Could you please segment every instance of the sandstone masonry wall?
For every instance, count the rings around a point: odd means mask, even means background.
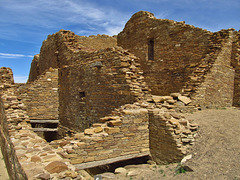
[[[99,48],[104,48],[116,46],[116,38],[109,36],[105,35],[101,35],[88,37],[84,37],[76,35],[73,32],[64,30],[61,30],[53,35],[49,35],[47,39],[43,42],[39,56],[35,56],[31,66],[31,70],[29,76],[29,83],[37,79],[39,75],[40,75],[51,67],[54,68],[59,68],[65,65],[69,65],[74,63],[75,57],[74,59],[75,53],[79,55],[79,51],[82,54],[95,51],[101,49]]]
[[[189,121],[183,118],[185,117],[173,111],[162,108],[163,109],[153,109],[149,111],[149,132],[150,150],[153,160],[159,164],[163,164],[177,162],[181,161],[184,156],[187,152],[189,146],[190,146],[195,142],[195,138],[196,134],[197,125],[189,122]]]
[[[233,104],[235,106],[240,106],[240,31],[239,31],[235,33],[235,39],[233,43],[232,52],[232,64],[230,64],[234,67],[235,71],[234,87],[234,91]]]
[[[3,86],[5,85],[6,86],[14,83],[13,74],[11,69],[10,68],[2,67],[0,69],[0,80],[1,86]],[[2,88],[4,87],[0,87]]]
[[[15,152],[14,146],[10,138],[9,132],[8,129],[8,123],[5,112],[5,108],[10,105],[4,105],[2,101],[2,98],[0,98],[0,140],[1,148],[5,162],[8,172],[9,176],[12,180],[15,179],[23,180],[27,180],[27,177],[23,169],[20,164],[17,156]]]
[[[89,48],[92,49],[96,50],[105,49],[110,47],[114,47],[117,46],[117,38],[115,37],[110,36],[106,35],[100,35],[94,36],[96,35],[92,35],[88,37],[84,36],[79,36],[78,38],[78,42],[84,46]]]
[[[143,99],[148,90],[142,76],[142,72],[139,68],[138,59],[133,55],[119,47],[117,48],[110,48],[92,53],[87,56],[82,57],[84,61],[78,60],[80,65],[67,66],[59,70],[59,78],[60,118],[61,125],[79,131],[83,130],[99,120],[99,118],[103,117],[111,113],[114,109],[119,107],[122,105],[132,103],[140,99]]]
[[[13,180],[25,180],[48,179],[73,178],[79,178],[84,179],[81,175],[76,172],[76,168],[72,165],[65,159],[62,158],[59,154],[63,153],[63,149],[55,149],[50,146],[46,141],[33,132],[32,128],[29,122],[30,120],[27,114],[26,107],[22,102],[22,98],[16,95],[16,89],[20,87],[13,84],[9,86],[1,91],[0,106],[0,134],[1,148],[3,153],[4,159],[6,163],[10,178]],[[0,84],[2,86],[7,87],[2,84]]]
[[[148,110],[136,105],[130,105],[125,105],[113,111],[113,115],[100,118],[98,122],[93,124],[91,128],[85,129],[84,132],[75,134],[73,137],[68,138],[67,137],[65,141],[61,140],[52,141],[50,144],[55,147],[61,147],[66,151],[62,156],[69,159],[72,164],[78,164],[96,161],[105,160],[118,157],[123,157],[131,155],[135,155],[136,157],[145,155],[149,155],[149,144],[148,121]]]
[[[154,95],[168,95],[171,93],[180,91],[184,84],[189,79],[188,77],[196,68],[210,51],[209,49],[214,49],[211,43],[211,37],[212,33],[208,31],[188,25],[183,22],[177,22],[169,20],[157,19],[151,13],[142,11],[135,14],[132,17],[127,23],[123,31],[118,36],[118,45],[128,50],[140,58],[140,63],[145,75],[145,80]]]
[[[228,31],[224,33],[228,34],[227,35],[227,38],[222,43],[221,51],[218,53],[216,59],[209,72],[205,75],[203,83],[197,88],[196,92],[197,93],[192,96],[193,102],[194,100],[193,104],[195,104],[206,107],[225,107],[232,106],[233,102],[234,88],[234,79],[235,71],[231,65],[232,46],[234,37],[233,31]]]
[[[26,85],[21,87],[18,92],[24,103],[27,107],[27,111],[30,119],[55,120],[59,119],[59,113],[58,109],[59,107],[58,86],[58,69],[56,69],[50,68],[47,72],[43,73],[37,80],[31,83],[26,84]]]

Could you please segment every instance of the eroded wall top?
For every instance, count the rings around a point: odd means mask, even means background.
[[[202,60],[209,52],[212,47],[211,38],[212,33],[208,31],[188,25],[183,22],[177,22],[170,20],[155,18],[152,13],[141,11],[132,16],[130,20],[127,23],[124,29],[118,36],[118,45],[123,47],[124,49],[128,49],[133,53],[140,58],[141,66],[144,72],[147,84],[155,95],[166,95],[172,92],[176,92],[181,89],[181,88],[188,79],[189,74],[200,64]]]
[[[0,84],[13,84],[14,82],[13,76],[13,72],[12,72],[11,68],[1,67],[0,70]]]
[[[56,68],[62,67],[63,65],[67,65],[74,64],[76,59],[80,56],[104,48],[112,47],[116,46],[116,39],[117,38],[105,35],[100,35],[87,37],[83,36],[79,36],[70,31],[65,30],[61,30],[54,34],[48,36],[47,40],[43,42],[39,55],[35,56],[33,60],[31,65],[31,69],[28,82],[31,82],[37,79],[38,76],[47,70],[51,67]]]

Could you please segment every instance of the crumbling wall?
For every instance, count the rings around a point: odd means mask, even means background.
[[[78,38],[78,42],[82,45],[86,47],[91,49],[96,50],[104,49],[117,46],[117,38],[115,37],[110,36],[106,35],[100,35],[94,36],[96,35],[92,35],[88,37],[84,36],[79,36]]]
[[[176,113],[168,103],[172,104],[175,100],[170,96],[153,96],[151,101],[149,96],[148,98],[148,102],[145,101],[132,104],[126,104],[112,111],[111,115],[100,118],[98,122],[94,123],[90,128],[84,130],[84,132],[77,133],[70,137],[66,137],[65,140],[56,140],[49,143],[54,147],[58,148],[62,147],[65,152],[62,156],[70,160],[71,163],[76,165],[76,167],[83,168],[88,166],[91,161],[94,165],[99,164],[99,161],[107,163],[136,157],[146,156],[151,154],[153,160],[160,164],[164,163],[179,162],[183,156],[187,154],[189,147],[194,144],[198,126],[188,120],[180,113]]]
[[[28,82],[31,82],[37,79],[37,77],[50,68],[50,67],[55,68],[59,68],[65,65],[69,65],[74,63],[76,59],[75,56],[82,52],[82,54],[95,51],[101,49],[99,48],[104,48],[116,46],[116,38],[110,36],[102,35],[87,37],[82,37],[74,34],[73,32],[65,30],[61,30],[53,35],[49,35],[47,39],[43,43],[40,52],[39,56],[35,56],[33,60],[31,65],[31,69]]]
[[[140,63],[145,75],[145,80],[154,95],[167,95],[173,92],[179,92],[184,85],[189,79],[188,77],[197,67],[209,52],[214,49],[211,43],[211,37],[212,33],[208,31],[188,25],[183,22],[177,22],[170,20],[156,19],[151,13],[142,11],[133,15],[126,25],[123,31],[118,36],[118,45],[125,49],[129,49],[135,55],[140,58]]]
[[[64,153],[62,149],[55,149],[50,146],[48,142],[34,133],[29,122],[29,118],[27,115],[26,108],[22,101],[20,97],[15,95],[16,90],[14,86],[6,90],[4,94],[0,100],[0,125],[1,123],[0,134],[1,146],[2,150],[9,174],[10,178],[13,180],[23,180],[46,179],[53,179],[51,178],[59,179],[63,177],[80,178],[82,179],[82,176],[75,172],[75,167],[68,162],[58,154]]]
[[[143,80],[142,72],[139,68],[138,60],[135,56],[120,48],[110,48],[98,51],[87,56],[83,57],[83,62],[79,58],[80,65],[67,66],[59,70],[59,87],[60,109],[59,108],[60,116],[60,124],[76,131],[84,130],[99,119],[111,113],[113,109],[120,107],[122,105],[132,103],[144,97],[148,90]]]
[[[204,75],[203,81],[196,89],[195,93],[191,97],[194,101],[192,104],[198,105],[206,107],[227,107],[232,106],[233,102],[234,88],[234,77],[235,71],[231,65],[232,48],[234,37],[234,32],[231,30],[223,30],[225,31],[218,32],[218,34],[222,33],[225,38],[222,40],[221,49],[218,53],[215,53],[216,57],[214,62],[211,66],[210,71]]]
[[[10,179],[14,180],[15,179],[23,180],[27,180],[27,177],[21,166],[17,157],[15,153],[14,146],[12,142],[11,141],[8,129],[8,121],[6,117],[5,110],[9,105],[3,104],[2,99],[1,97],[0,99],[0,137],[1,151],[2,151],[5,162],[8,172]]]
[[[235,106],[240,106],[240,31],[236,32],[235,33],[235,38],[233,43],[232,52],[232,64],[230,64],[234,67],[235,71],[234,87],[234,91],[233,104]]]
[[[29,75],[28,82],[32,82],[37,79],[40,74],[39,69],[39,54],[35,55],[33,60],[32,61],[30,70]]]
[[[153,160],[159,164],[163,164],[176,162],[180,162],[187,153],[188,147],[192,145],[195,141],[195,137],[196,133],[197,125],[190,122],[184,118],[185,117],[173,111],[169,111],[163,108],[161,109],[153,109],[149,111],[149,132],[150,150]]]
[[[14,83],[13,74],[12,70],[10,68],[2,67],[0,69],[0,82],[1,86],[8,85],[10,85]]]
[[[50,143],[51,145],[64,148],[65,152],[62,156],[69,159],[72,164],[78,164],[90,162],[95,161],[105,160],[118,157],[123,157],[131,155],[134,155],[134,157],[149,155],[149,143],[148,120],[148,110],[139,106],[131,104],[128,104],[116,109],[112,112],[113,115],[100,118],[98,122],[93,124],[90,128],[84,130],[84,132],[78,133],[71,137],[65,139],[67,140],[57,140]]]
[[[51,119],[55,120],[59,118],[59,113],[58,109],[59,107],[58,86],[58,69],[56,69],[50,68],[47,72],[43,73],[37,80],[24,86],[19,88],[18,93],[27,107],[27,112],[29,116],[30,119],[36,119],[51,120]]]

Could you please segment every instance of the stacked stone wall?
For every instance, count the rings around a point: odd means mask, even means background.
[[[146,93],[148,93],[148,89],[143,79],[142,72],[139,68],[138,58],[121,48],[107,48],[109,49],[98,51],[96,52],[84,57],[83,61],[79,60],[80,65],[67,66],[59,70],[59,77],[60,119],[61,125],[75,130],[76,131],[83,130],[88,127],[99,119],[111,113],[111,111],[125,104],[130,104],[140,99],[143,99]]]
[[[240,31],[235,33],[235,39],[233,43],[232,52],[232,66],[234,67],[235,71],[234,87],[234,91],[233,104],[235,106],[240,106]]]
[[[14,83],[13,74],[12,70],[10,68],[2,67],[0,69],[0,83],[2,87],[0,88],[3,88],[4,84],[5,86],[10,85]]]
[[[29,82],[36,80],[39,76],[51,67],[54,68],[59,68],[65,65],[69,65],[74,63],[76,59],[74,56],[79,56],[79,52],[81,55],[88,54],[88,52],[92,52],[98,50],[102,48],[106,48],[116,46],[116,38],[110,36],[104,35],[93,36],[87,37],[75,35],[72,31],[61,30],[53,35],[49,35],[47,39],[43,43],[40,52],[39,56],[35,56],[32,63],[29,78]]]
[[[1,145],[2,150],[9,174],[10,178],[13,180],[17,179],[20,180],[51,179],[52,178],[59,179],[63,177],[82,178],[82,176],[75,171],[75,167],[65,160],[59,154],[63,153],[63,150],[57,149],[52,148],[46,140],[40,137],[35,133],[34,133],[29,121],[30,120],[27,114],[25,106],[21,100],[15,93],[16,90],[14,86],[5,91],[0,101],[0,115],[1,129],[0,133]]]
[[[56,69],[50,68],[47,72],[43,73],[37,80],[31,83],[26,84],[26,85],[19,88],[18,93],[21,98],[22,98],[24,103],[27,107],[27,111],[30,119],[35,119],[52,120],[59,119],[59,113],[58,109],[59,107],[58,86],[58,69]]]
[[[167,95],[171,93],[180,91],[184,84],[189,80],[188,76],[193,72],[209,52],[209,49],[213,49],[211,42],[211,37],[212,33],[208,31],[188,25],[183,22],[177,22],[169,20],[157,19],[150,13],[146,12],[139,12],[132,16],[126,25],[124,29],[118,36],[118,45],[129,50],[140,58],[141,67],[144,72],[146,82],[154,95]],[[149,41],[153,41],[154,45],[153,50],[154,59],[149,59]]]
[[[104,49],[117,46],[117,38],[115,37],[110,36],[106,35],[100,35],[94,36],[96,35],[92,35],[88,37],[84,36],[79,36],[78,38],[78,42],[84,46],[94,50],[97,50]]]
[[[64,151],[60,149],[56,149],[52,148],[46,140],[40,137],[35,133],[34,133],[30,123],[29,122],[30,120],[26,110],[27,108],[23,102],[22,97],[18,96],[18,88],[23,88],[25,85],[13,84],[9,85],[7,81],[6,84],[0,82],[0,86],[7,87],[2,90],[0,98],[0,142],[1,148],[10,178],[12,180],[24,180],[47,179],[54,179],[69,178],[84,179],[81,175],[76,172],[76,168],[60,156]],[[10,71],[6,72],[8,76]]]
[[[222,42],[221,49],[218,53],[215,53],[215,60],[211,67],[210,71],[203,76],[202,82],[199,86],[195,87],[196,89],[195,93],[190,97],[195,101],[191,104],[199,105],[205,107],[227,107],[232,106],[233,102],[234,90],[234,79],[235,71],[231,64],[232,47],[234,38],[234,34],[231,30],[229,31],[223,31],[219,33],[225,33],[225,38]]]
[[[5,112],[5,108],[10,105],[3,104],[2,99],[1,97],[0,99],[0,137],[1,151],[2,151],[5,162],[8,172],[10,178],[12,179],[27,180],[27,177],[23,169],[20,164],[17,156],[15,153],[14,145],[13,144],[10,138],[9,132],[8,129],[8,123]]]
[[[188,147],[192,145],[195,141],[196,131],[198,125],[191,123],[187,120],[182,115],[170,110],[170,111],[162,109],[153,109],[149,111],[149,132],[150,150],[153,160],[159,164],[163,164],[177,162],[181,161],[183,157],[187,154]]]
[[[61,147],[66,151],[62,156],[69,159],[72,164],[78,164],[96,161],[105,160],[118,157],[123,157],[130,155],[135,155],[135,157],[149,155],[149,143],[148,120],[148,110],[136,105],[125,105],[113,111],[113,115],[100,118],[98,122],[93,124],[90,128],[84,130],[84,132],[78,133],[73,136],[74,137],[65,138],[65,141],[61,140],[52,141],[50,144],[55,147]]]

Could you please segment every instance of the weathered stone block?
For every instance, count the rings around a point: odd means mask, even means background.
[[[104,128],[104,131],[109,134],[119,133],[120,132],[120,128],[116,127],[108,127]]]
[[[152,96],[153,101],[156,103],[160,103],[165,101],[165,98],[161,96]]]
[[[93,135],[94,133],[94,129],[85,129],[84,132],[85,135]]]
[[[94,129],[94,133],[99,133],[103,131],[103,128],[101,127],[97,127],[95,128]]]
[[[108,125],[111,126],[121,126],[122,125],[122,121],[120,119],[118,120],[112,120],[108,122]]]
[[[134,123],[139,124],[137,123],[142,123],[143,121],[144,120],[140,117],[136,118],[134,118]]]
[[[68,170],[68,166],[63,162],[59,161],[54,161],[50,163],[44,168],[44,169],[48,171],[48,172],[52,174],[55,173],[59,173],[63,171]]]
[[[84,162],[84,158],[79,157],[75,159],[73,159],[69,162],[74,165],[75,164],[82,164],[80,163]]]
[[[104,123],[105,122],[112,120],[116,120],[119,119],[119,116],[108,116],[106,117],[100,118],[100,122]]]
[[[178,99],[186,105],[187,105],[193,101],[189,98],[185,96],[178,96]]]

